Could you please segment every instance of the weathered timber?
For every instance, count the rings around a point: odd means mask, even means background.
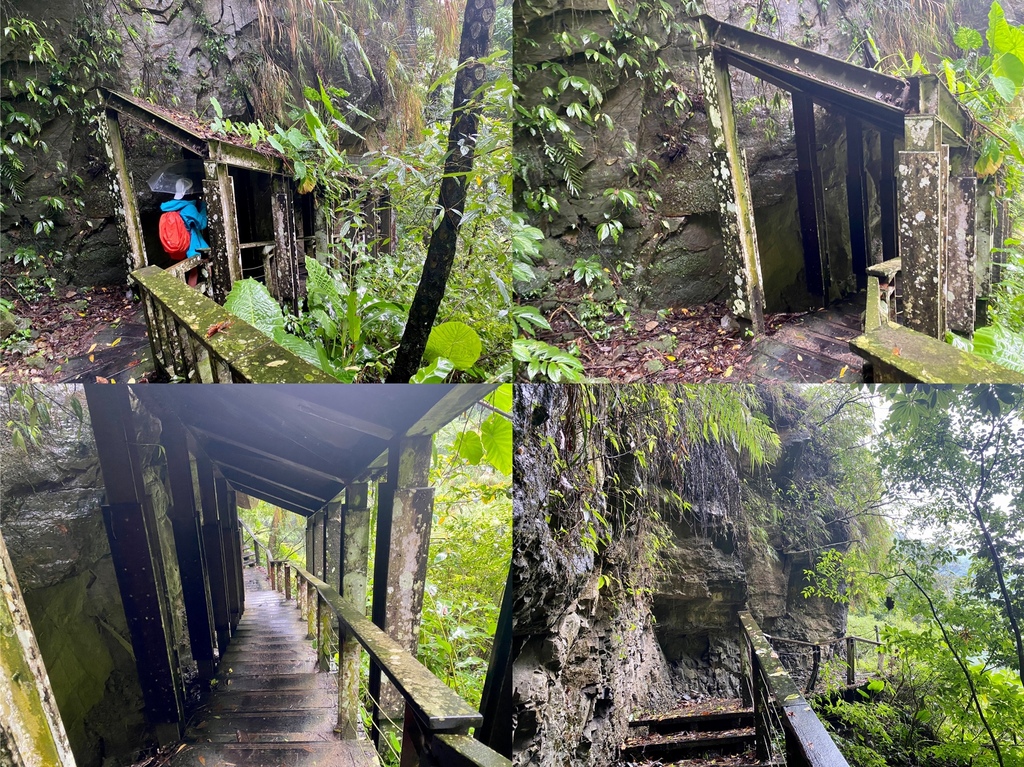
[[[848,767],[848,764],[796,686],[758,625],[749,612],[743,611],[738,614],[748,651],[744,661],[753,700],[757,737],[758,758],[765,759],[771,755],[769,730],[765,724],[767,716],[764,709],[768,707],[774,708],[774,718],[781,722],[786,736],[786,764],[802,767]]]
[[[847,137],[847,195],[852,257],[852,267],[858,290],[866,288],[867,275],[865,271],[869,260],[869,208],[867,194],[867,181],[865,168],[863,127],[860,118],[847,116],[845,121]]]
[[[512,754],[512,731],[506,724],[513,720],[512,701],[512,630],[513,594],[512,571],[510,566],[504,591],[480,704],[480,711],[484,718],[483,724],[475,731],[476,738],[494,750],[510,758]]]
[[[215,478],[216,500],[221,531],[222,551],[225,569],[225,577],[229,622],[232,632],[237,625],[241,615],[239,594],[235,571],[235,555],[234,536],[231,521],[229,490],[226,479],[218,474]]]
[[[51,687],[19,584],[3,538],[0,533],[0,758],[9,757],[17,765],[45,765],[49,767],[75,767],[75,761]]]
[[[208,681],[214,677],[214,631],[212,617],[208,608],[209,600],[206,580],[207,576],[201,543],[201,530],[199,514],[195,501],[195,493],[186,436],[183,427],[173,414],[165,412],[161,414],[161,440],[166,456],[168,480],[170,486],[172,502],[169,512],[175,543],[192,654],[197,663],[201,677]]]
[[[898,258],[897,220],[898,216],[896,198],[895,137],[890,133],[882,131],[879,136],[881,156],[880,176],[878,186],[878,197],[880,209],[880,228],[883,262]]]
[[[213,466],[208,457],[201,455],[196,455],[196,464],[201,500],[204,547],[217,642],[222,656],[230,641],[230,609],[227,588],[227,569],[223,554],[222,532],[217,501],[216,483]]]
[[[372,659],[413,707],[417,717],[431,732],[463,732],[466,728],[479,725],[482,720],[481,715],[423,666],[401,645],[374,625],[358,607],[352,605],[327,584],[301,568],[296,568],[297,574],[319,592],[321,599],[367,651]]]
[[[398,480],[398,463],[399,439],[395,438],[389,445],[387,452],[387,473],[385,482],[377,483],[377,506],[375,540],[375,554],[373,566],[373,589],[371,603],[371,620],[379,629],[386,630],[387,602],[387,591],[389,564],[389,549],[391,538],[394,495]],[[375,745],[380,749],[380,736],[382,720],[380,706],[382,683],[380,666],[371,661],[368,676],[368,688],[371,701],[372,735]]]
[[[976,201],[976,220],[975,227],[976,263],[975,267],[976,289],[976,297],[987,298],[991,295],[993,283],[993,241],[995,217],[995,185],[990,181],[978,182]]]
[[[976,253],[975,234],[977,179],[972,176],[953,179],[949,185],[946,212],[947,241],[946,246],[946,324],[950,330],[968,336],[973,335],[976,322],[976,303],[975,299],[976,277],[975,273]]]
[[[948,148],[943,147],[944,152],[918,151],[900,153],[899,184],[901,201],[899,220],[899,249],[905,283],[905,304],[906,323],[908,327],[936,338],[941,338],[944,332],[942,304],[944,296],[943,254],[945,250],[944,216],[945,196],[944,157],[948,155]]]
[[[824,191],[817,155],[813,102],[804,94],[793,92],[792,98],[795,138],[798,162],[796,174],[798,206],[804,250],[804,260],[807,289],[811,294],[822,297],[822,306],[828,307],[830,295],[830,270],[828,260],[827,232],[824,211]]]
[[[898,258],[872,265],[866,270],[867,276],[867,293],[865,313],[864,330],[869,331],[874,330],[884,323],[894,322],[896,318],[896,303],[897,281],[901,272],[901,262]]]
[[[206,198],[208,217],[207,238],[213,255],[211,280],[213,297],[218,304],[223,303],[234,282],[242,277],[234,183],[233,178],[229,175],[227,166],[207,161],[204,165],[207,178],[203,183]]]
[[[479,741],[464,735],[448,734],[440,734],[431,740],[430,750],[437,763],[453,767],[510,767],[511,763],[509,759],[482,745]]]
[[[740,147],[734,119],[729,71],[724,55],[709,46],[698,50],[698,73],[704,95],[712,144],[712,179],[717,195],[723,240],[729,258],[735,290],[728,306],[734,313],[750,319],[756,334],[764,333],[764,296],[750,188],[743,152]]]
[[[1024,375],[925,335],[904,327],[884,325],[849,342],[851,349],[872,365],[874,383],[909,383],[914,382],[939,384],[998,383],[1024,383]]]
[[[98,122],[100,138],[106,149],[111,173],[109,190],[114,209],[120,242],[128,255],[128,264],[129,272],[147,265],[147,260],[137,201],[128,167],[117,113],[107,110]]]
[[[855,65],[719,21],[708,16],[700,16],[699,21],[710,34],[710,41],[728,55],[729,64],[763,79],[770,79],[788,91],[805,91],[816,100],[851,114],[858,114],[878,125],[900,125],[895,130],[901,129],[902,113],[910,101],[911,87],[907,81]]]
[[[93,385],[85,387],[108,503],[103,508],[103,515],[122,602],[131,637],[136,666],[145,703],[147,716],[161,742],[168,742],[180,736],[180,724],[183,718],[181,687],[166,608],[161,599],[161,581],[156,551],[159,547],[155,526],[148,529],[144,504],[146,499],[128,389],[118,386]]]
[[[293,311],[297,310],[299,292],[297,255],[295,236],[295,215],[290,184],[284,177],[275,175],[272,182],[272,195],[271,199],[274,231],[276,246],[268,265],[272,274],[271,282],[275,298]]]
[[[241,319],[229,313],[212,300],[153,265],[133,272],[131,277],[140,288],[146,303],[147,322],[155,359],[170,373],[207,382],[300,383],[335,383],[334,378],[299,358]],[[209,329],[219,325],[222,329],[208,336]]]

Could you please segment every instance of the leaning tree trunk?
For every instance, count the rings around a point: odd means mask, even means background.
[[[453,113],[448,143],[448,150],[438,203],[444,214],[431,237],[421,279],[411,306],[407,323],[394,365],[386,379],[388,383],[407,383],[419,366],[432,327],[444,294],[456,251],[457,237],[464,209],[467,178],[472,168],[477,131],[479,105],[471,96],[482,85],[485,75],[485,65],[477,61],[487,54],[495,16],[495,0],[467,0],[459,54],[460,67],[454,85]]]

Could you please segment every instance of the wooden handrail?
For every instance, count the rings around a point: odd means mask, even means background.
[[[168,374],[186,381],[209,383],[249,382],[256,383],[337,383],[336,379],[292,353],[243,320],[229,313],[220,305],[159,267],[149,266],[132,272],[131,278],[139,288],[144,305],[148,332],[155,361]]]
[[[291,564],[297,575],[317,589],[323,600],[343,625],[364,648],[401,693],[428,729],[435,732],[456,732],[482,723],[482,715],[463,700],[395,641],[365,617],[362,612],[344,600],[338,592],[329,585],[296,565]]]
[[[758,758],[765,759],[770,757],[770,743],[767,708],[774,710],[774,717],[780,721],[785,735],[787,764],[799,767],[850,767],[824,727],[800,692],[751,614],[745,611],[738,614],[748,652],[745,660],[750,694],[753,700],[757,738]]]

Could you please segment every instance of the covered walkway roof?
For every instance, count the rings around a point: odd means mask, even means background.
[[[410,386],[360,385],[333,386],[268,384],[256,386],[169,386],[133,385],[132,390],[146,406],[159,415],[174,414],[190,434],[198,451],[205,454],[234,489],[306,517],[315,514],[352,482],[364,480],[386,468],[386,451],[392,440],[407,436],[431,435],[496,388],[490,385],[448,385]]]

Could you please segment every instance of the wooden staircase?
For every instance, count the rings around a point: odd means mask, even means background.
[[[750,752],[754,748],[755,736],[753,709],[743,707],[741,700],[717,700],[696,704],[685,704],[670,712],[644,716],[631,721],[630,727],[638,733],[626,741],[620,751],[620,760],[626,762],[658,761],[668,763],[682,759],[705,758]]]
[[[271,589],[262,570],[248,567],[245,571],[246,598],[244,615],[220,664],[216,683],[207,705],[192,720],[186,734],[188,745],[176,754],[169,767],[229,767],[370,767],[380,763],[368,740],[342,740],[335,733],[338,700],[335,676],[316,670],[316,656],[307,637],[307,629],[294,605]]]

